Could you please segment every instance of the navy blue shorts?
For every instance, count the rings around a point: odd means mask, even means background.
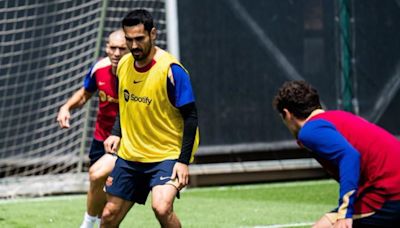
[[[366,228],[364,227],[371,228],[398,228],[400,224],[400,201],[388,201],[383,204],[382,208],[381,208],[370,215],[361,218],[357,218],[353,219],[353,228]],[[337,219],[337,208],[334,210],[330,213],[325,214],[331,222],[335,222]]]
[[[363,227],[369,227],[374,228],[372,227],[389,228],[396,228],[400,227],[400,201],[386,201],[380,210],[376,211],[373,215],[359,219],[357,219],[353,220],[353,226],[354,228]]]
[[[90,165],[91,166],[105,154],[105,151],[103,141],[99,141],[95,139],[93,139],[91,145],[89,153]]]
[[[118,157],[113,170],[106,182],[105,189],[107,193],[121,198],[125,200],[135,202],[141,204],[145,204],[147,198],[149,193],[154,186],[168,184],[172,182],[171,177],[176,160],[166,160],[161,162],[151,163],[146,163],[127,161]]]

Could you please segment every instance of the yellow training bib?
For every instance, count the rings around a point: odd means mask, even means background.
[[[135,69],[133,56],[129,54],[124,56],[120,61],[118,67],[117,72],[119,83],[118,95],[119,95],[119,109],[122,135],[120,147],[118,151],[118,155],[125,160],[141,162],[157,162],[169,159],[178,159],[181,150],[183,133],[183,120],[179,110],[172,105],[169,100],[167,90],[167,77],[171,64],[175,63],[181,65],[172,55],[165,51],[158,49],[155,59],[155,63],[151,68],[144,72],[140,72]],[[199,141],[199,135],[197,129],[196,139],[193,147],[192,156],[192,161],[194,153],[197,149]]]

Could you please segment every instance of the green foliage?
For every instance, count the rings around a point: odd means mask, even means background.
[[[338,188],[337,184],[332,181],[308,181],[300,182],[219,187],[195,188],[186,190],[181,193],[181,199],[175,201],[175,210],[181,220],[183,227],[222,227],[249,227],[259,225],[283,224],[311,222],[315,221],[327,211],[335,207]],[[86,195],[73,196],[51,197],[32,199],[4,200],[0,202],[0,227],[24,228],[41,227],[59,228],[79,227],[85,209]],[[159,227],[150,206],[151,202],[150,198],[145,206],[139,205],[134,206],[121,224],[121,228],[134,227]]]

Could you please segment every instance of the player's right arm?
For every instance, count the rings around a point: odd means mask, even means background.
[[[120,118],[119,113],[118,113],[115,120],[114,125],[111,132],[111,135],[103,142],[105,150],[108,153],[117,153],[117,152],[120,142],[122,134],[121,133]]]
[[[91,97],[92,93],[87,92],[83,86],[82,88],[75,92],[71,98],[63,105],[60,108],[59,113],[58,111],[57,122],[58,122],[60,127],[63,128],[69,128],[70,126],[69,121],[71,117],[70,111],[73,109],[82,107]]]
[[[336,166],[338,173],[338,179],[340,186],[339,192],[338,213],[337,219],[351,219],[354,212],[353,206],[356,198],[360,176],[360,154],[334,126],[330,122],[323,120],[313,120],[304,125],[299,134],[299,139],[304,146],[317,154],[322,158],[330,161],[333,166]],[[341,224],[346,224],[349,222],[341,221]]]
[[[111,135],[103,142],[105,150],[107,153],[111,153],[115,154],[117,153],[120,142],[121,137],[113,135]]]
[[[69,121],[71,117],[70,111],[73,109],[82,107],[91,97],[93,93],[97,90],[96,80],[93,71],[94,66],[92,66],[86,75],[84,79],[83,87],[74,93],[72,97],[68,99],[66,103],[62,106],[60,108],[59,113],[58,111],[57,122],[58,122],[60,127],[63,128],[69,128],[70,126]]]

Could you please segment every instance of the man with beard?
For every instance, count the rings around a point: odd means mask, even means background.
[[[152,17],[148,11],[140,9],[131,12],[123,19],[122,25],[127,43],[131,53],[120,60],[117,71],[119,82],[120,110],[111,135],[104,143],[106,151],[118,151],[118,157],[115,167],[106,182],[107,202],[102,217],[102,227],[118,227],[124,217],[135,203],[144,204],[150,191],[152,199],[152,207],[156,217],[162,227],[181,227],[181,223],[173,210],[174,197],[179,197],[179,191],[189,183],[189,171],[188,167],[198,146],[199,139],[198,132],[198,122],[194,96],[188,72],[173,56],[155,45],[156,33]]]

